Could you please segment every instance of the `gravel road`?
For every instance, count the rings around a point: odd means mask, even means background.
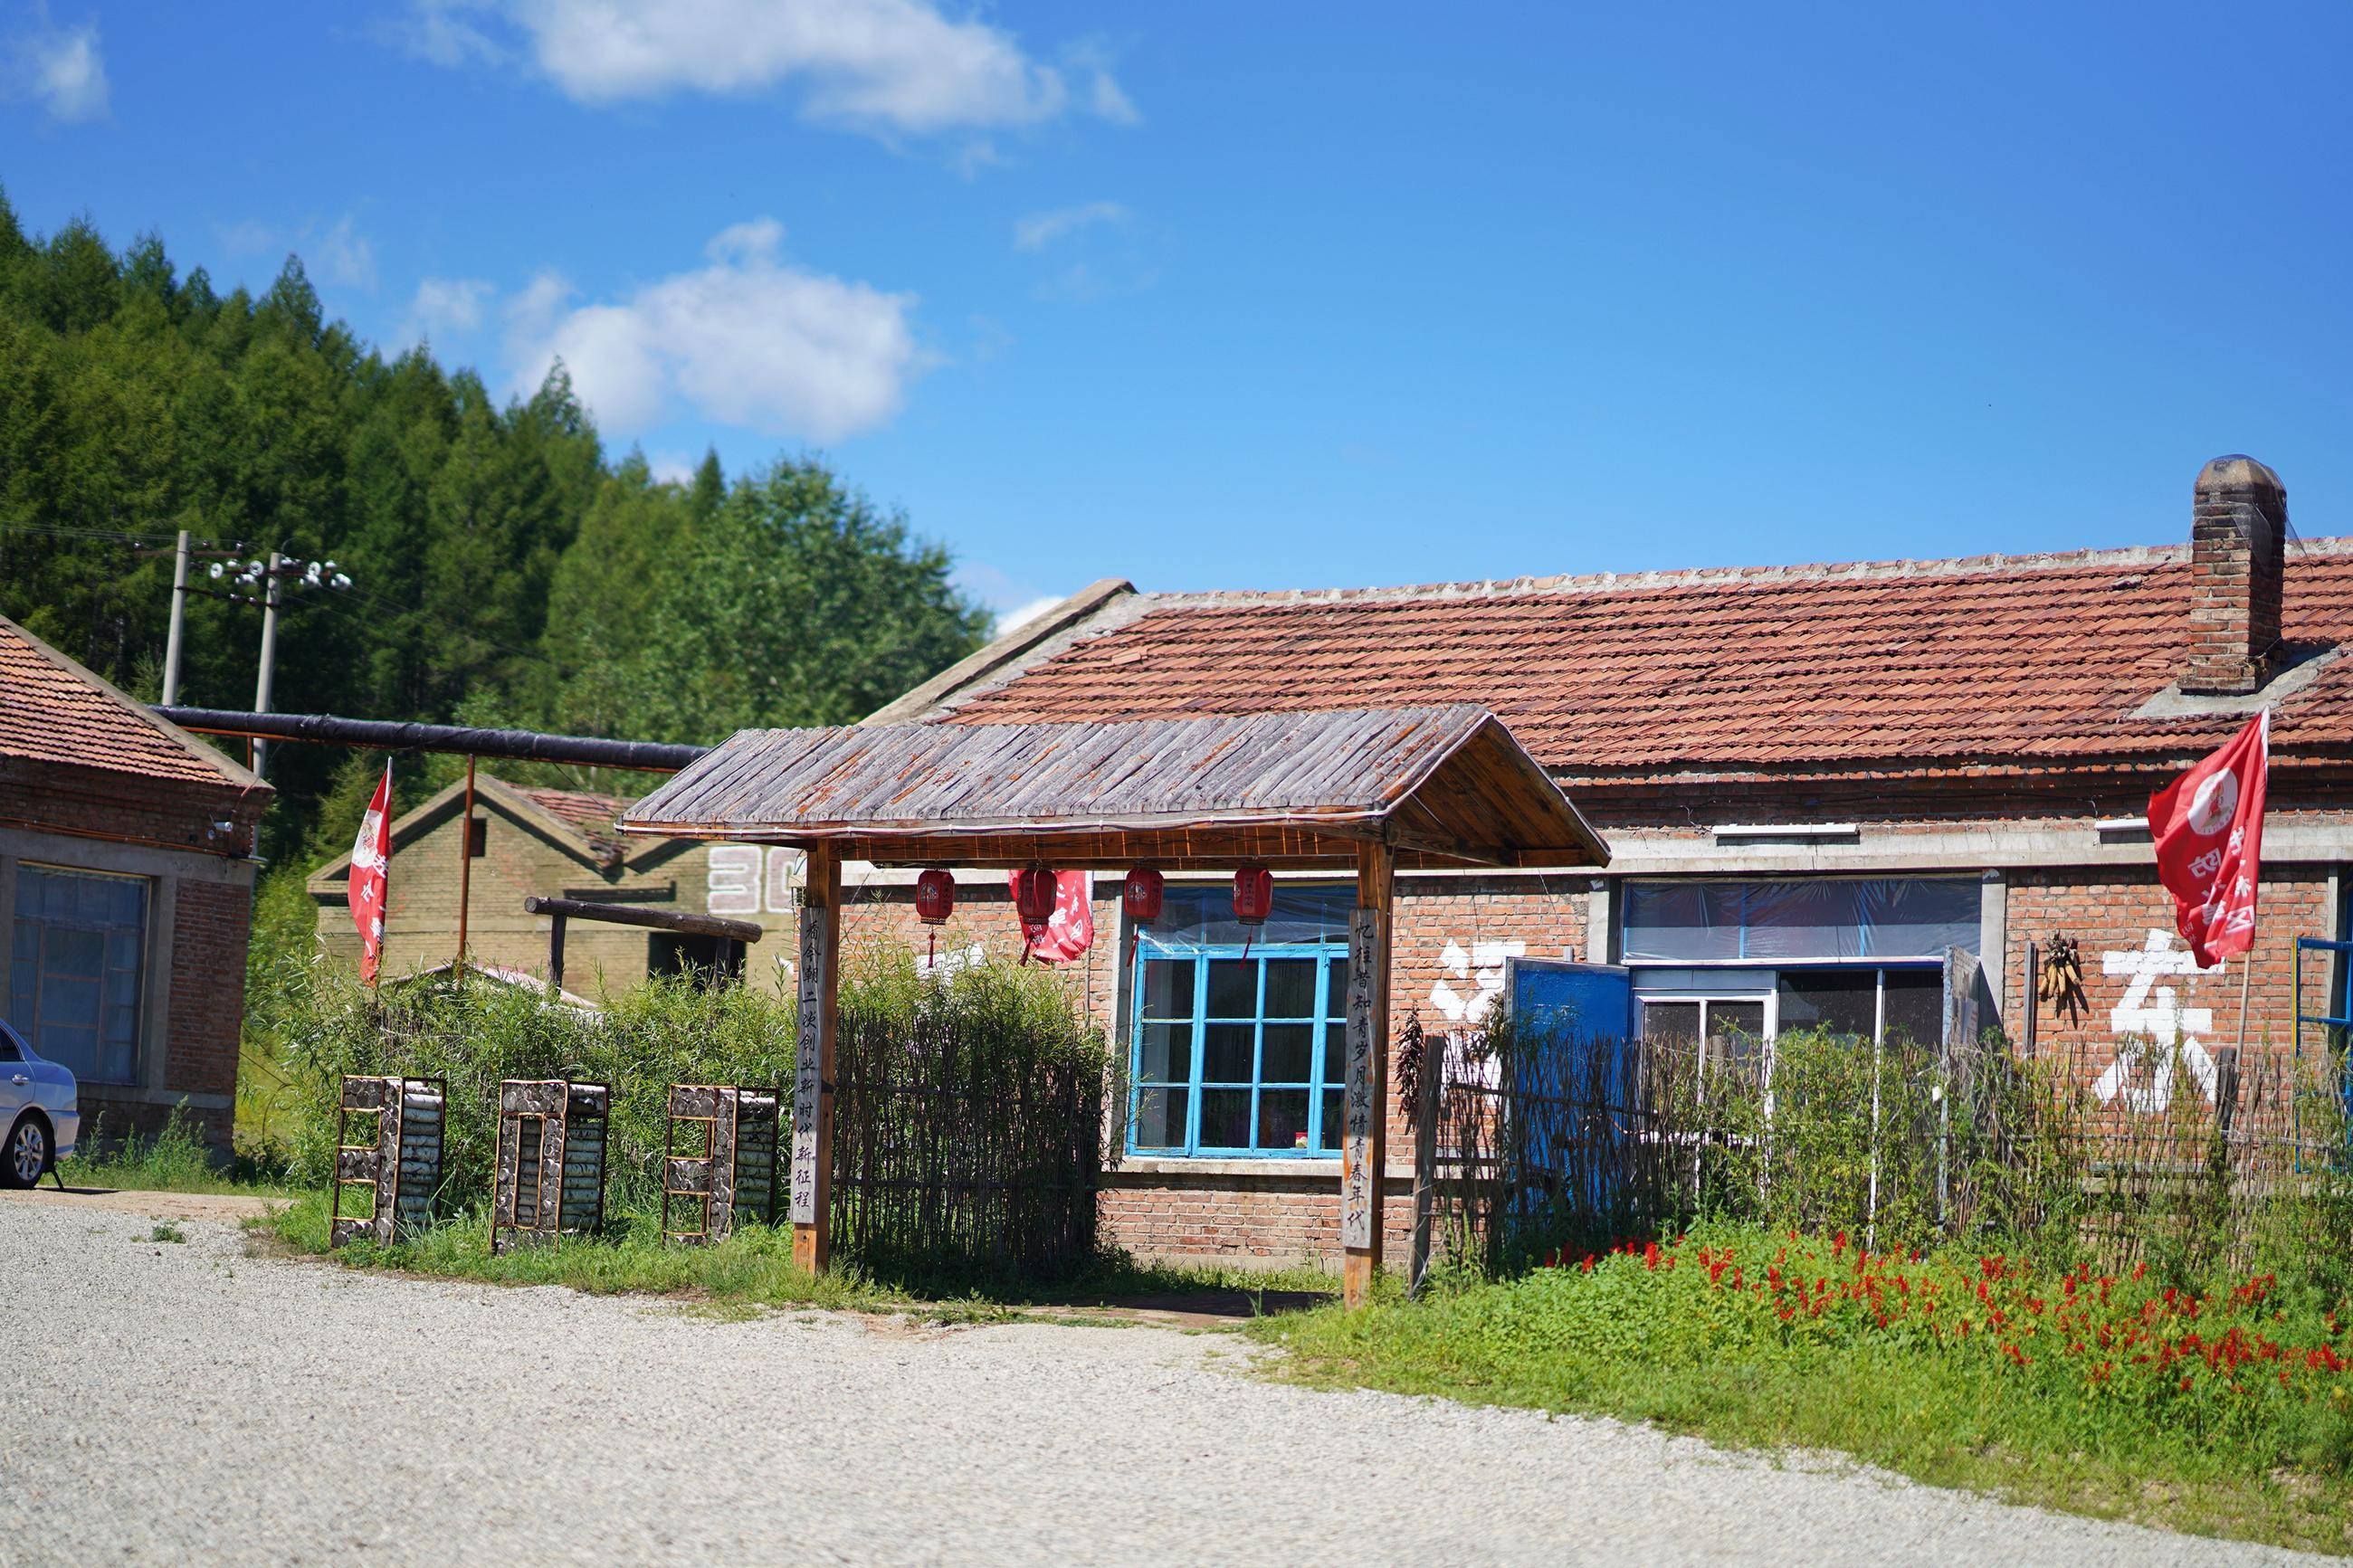
[[[1030,1323],[943,1331],[860,1316],[809,1313],[730,1323],[647,1302],[364,1276],[315,1263],[257,1258],[227,1223],[184,1220],[185,1243],[151,1243],[149,1218],[90,1207],[0,1201],[0,1556],[13,1563],[820,1561],[865,1563],[1646,1562],[2255,1563],[2289,1555],[2046,1515],[1848,1470],[1772,1465],[1617,1424],[1275,1386],[1247,1375],[1248,1351],[1229,1335]]]

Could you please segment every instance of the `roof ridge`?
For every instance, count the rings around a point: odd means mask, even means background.
[[[1881,581],[2000,573],[2109,569],[2176,564],[2189,558],[2187,542],[2179,543],[1920,560],[1906,558],[1841,563],[1821,563],[1596,573],[1345,589],[1218,590],[1139,594],[1148,609],[1171,606],[1214,607],[1422,600],[1460,600],[1683,587],[1852,580]],[[2287,559],[2291,564],[2302,557],[2353,554],[2353,535],[2292,540]]]

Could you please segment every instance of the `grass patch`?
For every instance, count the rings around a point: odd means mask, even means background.
[[[195,1123],[175,1109],[163,1129],[150,1138],[132,1134],[109,1152],[84,1153],[79,1149],[94,1149],[104,1134],[94,1123],[79,1142],[77,1152],[58,1163],[58,1173],[67,1185],[135,1190],[282,1197],[291,1195],[276,1170],[242,1158],[224,1168],[215,1163]]]
[[[153,1225],[148,1240],[157,1243],[184,1243],[185,1239],[185,1234],[173,1223],[165,1222]]]
[[[1740,1448],[1832,1450],[1923,1480],[2074,1512],[2342,1553],[2353,1551],[2353,1389],[2337,1301],[2257,1277],[2204,1294],[2166,1289],[2158,1281],[2036,1268],[2015,1258],[1949,1251],[1919,1260],[1862,1258],[1841,1241],[1790,1240],[1754,1229],[1715,1226],[1669,1247],[1442,1290],[1419,1303],[1389,1296],[1355,1315],[1332,1309],[1268,1320],[1251,1331],[1290,1352],[1278,1374],[1317,1385],[1370,1387],[1474,1402],[1620,1416]]]
[[[635,1294],[678,1299],[698,1312],[732,1319],[763,1309],[817,1308],[911,1313],[944,1324],[1018,1321],[1028,1307],[1116,1306],[1125,1300],[1240,1294],[1250,1312],[1271,1310],[1293,1292],[1332,1293],[1330,1277],[1308,1269],[1272,1274],[1217,1267],[1190,1268],[1138,1264],[1123,1254],[1108,1254],[1089,1269],[1045,1286],[952,1274],[878,1280],[839,1262],[820,1277],[806,1273],[793,1263],[789,1228],[744,1226],[711,1247],[665,1246],[655,1219],[625,1212],[610,1215],[607,1234],[491,1256],[488,1215],[478,1208],[388,1248],[362,1243],[328,1252],[329,1205],[325,1195],[311,1191],[248,1225],[290,1252],[326,1256],[347,1267],[510,1285],[556,1285],[596,1294]]]

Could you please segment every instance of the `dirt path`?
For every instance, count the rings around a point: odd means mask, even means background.
[[[255,1256],[230,1223],[184,1217],[180,1244],[152,1238],[153,1203],[11,1198],[0,1203],[0,1557],[11,1563],[2244,1563],[2289,1561],[2285,1554],[2014,1509],[1871,1474],[1735,1457],[1615,1423],[1280,1385],[1250,1376],[1248,1345],[1231,1334],[1029,1322],[953,1330],[888,1318],[809,1312],[737,1321],[643,1300],[408,1279]]]

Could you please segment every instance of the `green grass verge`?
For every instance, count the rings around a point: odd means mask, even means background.
[[[104,1153],[76,1153],[58,1163],[58,1173],[67,1185],[137,1190],[290,1198],[293,1194],[276,1173],[238,1159],[225,1169],[214,1163],[195,1125],[176,1110],[164,1127],[152,1138],[131,1137]],[[94,1147],[100,1140],[101,1129],[86,1125],[79,1147]]]
[[[557,1285],[593,1293],[672,1297],[715,1310],[809,1307],[913,1313],[936,1321],[996,1321],[1018,1317],[1031,1307],[1068,1308],[1213,1294],[1242,1296],[1244,1308],[1282,1305],[1305,1291],[1326,1297],[1335,1289],[1330,1277],[1306,1269],[1271,1274],[1231,1268],[1148,1266],[1112,1252],[1082,1274],[1047,1285],[956,1278],[871,1279],[851,1265],[838,1263],[822,1275],[810,1275],[793,1264],[789,1230],[752,1226],[704,1248],[665,1246],[656,1223],[646,1216],[614,1215],[606,1235],[491,1255],[488,1217],[478,1211],[447,1221],[393,1247],[356,1245],[328,1251],[329,1205],[322,1194],[307,1193],[249,1225],[292,1252],[322,1255],[353,1268],[514,1285]]]
[[[2166,1294],[2155,1280],[2100,1282],[1965,1255],[1858,1264],[1851,1248],[1721,1229],[1696,1234],[1675,1247],[1440,1291],[1419,1303],[1390,1295],[1356,1314],[1331,1309],[1264,1320],[1250,1331],[1286,1351],[1276,1374],[1317,1386],[1360,1386],[1471,1402],[1613,1415],[1738,1448],[1831,1450],[1918,1479],[2068,1511],[2341,1553],[2353,1550],[2353,1376],[2336,1362],[2337,1303],[2268,1284],[2247,1296]]]

